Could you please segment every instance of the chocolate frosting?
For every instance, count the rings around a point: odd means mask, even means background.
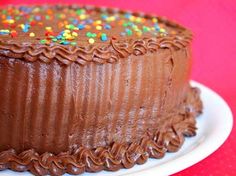
[[[96,172],[102,170],[117,170],[121,168],[129,168],[136,164],[143,164],[149,157],[160,158],[167,152],[174,152],[178,150],[184,141],[184,136],[192,136],[196,134],[195,117],[201,113],[202,107],[198,89],[190,87],[188,82],[191,68],[191,53],[190,44],[192,36],[191,32],[183,27],[164,18],[136,13],[129,13],[118,10],[92,7],[64,6],[50,6],[14,7],[9,6],[1,10],[0,35],[0,152],[0,170],[9,168],[18,171],[24,171],[28,170],[37,175],[43,175],[47,174],[58,175],[65,173],[76,174],[86,172]],[[52,42],[63,29],[63,36],[68,25],[61,26],[61,21],[75,20],[74,15],[84,21],[85,16],[99,24],[105,22],[99,16],[105,13],[110,20],[119,19],[109,23],[111,30],[102,29],[102,32],[106,32],[101,40],[97,37],[94,44],[94,38],[88,43],[87,31],[96,32],[97,25],[82,30],[75,29],[75,44],[69,41]],[[28,25],[28,20],[39,15],[48,17],[36,22],[37,26],[31,26],[28,32],[24,27]],[[125,25],[137,26],[132,29],[134,33],[142,27],[145,32],[140,35],[132,34],[129,28],[119,25],[120,20]],[[45,38],[45,29],[52,27],[54,34]],[[138,22],[124,23],[127,15],[132,22],[135,18]],[[66,19],[56,19],[64,14]],[[125,28],[126,36],[120,35]]]
[[[111,37],[105,42],[98,42],[92,45],[88,44],[85,34],[88,31],[94,31],[95,26],[90,30],[79,30],[78,33],[79,37],[78,38],[79,44],[75,46],[69,46],[56,43],[51,43],[47,45],[39,43],[39,40],[45,38],[45,34],[41,31],[49,25],[58,32],[60,29],[56,24],[62,20],[60,19],[56,19],[52,21],[44,19],[42,21],[43,25],[41,26],[32,27],[31,31],[35,32],[36,37],[32,39],[28,35],[28,33],[24,33],[18,28],[15,29],[20,35],[14,38],[10,36],[0,36],[0,55],[22,59],[32,62],[38,60],[48,63],[55,59],[56,59],[64,64],[70,64],[72,61],[83,65],[91,62],[100,63],[112,63],[122,58],[126,58],[130,55],[144,55],[150,52],[155,52],[160,49],[170,48],[173,49],[178,49],[186,47],[191,42],[192,36],[191,32],[183,27],[162,17],[151,16],[135,12],[137,13],[128,13],[137,17],[141,17],[146,20],[146,24],[150,24],[153,18],[157,19],[159,24],[166,28],[167,33],[164,35],[159,35],[159,33],[153,35],[154,32],[144,33],[140,36],[132,35],[134,36],[120,36],[119,34],[124,28],[119,26],[115,20],[114,25],[114,29],[104,31]],[[29,8],[32,12],[27,12],[27,15],[35,14],[33,10],[38,8],[42,9],[35,15],[44,15],[49,8],[53,14],[65,13],[68,19],[71,15],[71,11],[82,8],[89,12],[92,11],[89,19],[96,20],[101,13],[107,13],[110,15],[115,15],[120,14],[120,20],[124,20],[123,17],[127,12],[115,9],[103,8],[104,9],[88,6],[83,7],[75,6],[35,6],[31,7],[24,7]],[[28,20],[18,20],[16,25],[25,24]],[[8,6],[3,9],[22,9],[18,7],[12,7]],[[5,29],[3,23],[0,23],[0,29]],[[22,10],[23,16],[25,12]]]
[[[196,124],[195,117],[201,113],[202,108],[202,104],[199,98],[199,90],[195,88],[191,88],[188,93],[188,95],[184,102],[180,107],[178,111],[174,113],[172,124],[167,128],[163,130],[158,130],[154,133],[147,133],[138,141],[120,144],[118,143],[114,143],[110,146],[106,147],[98,147],[95,149],[91,149],[80,147],[73,151],[63,152],[56,155],[52,153],[46,153],[40,154],[32,149],[18,153],[13,149],[0,152],[0,171],[9,168],[16,171],[29,171],[36,175],[44,175],[48,174],[53,175],[60,175],[65,173],[74,174],[80,174],[86,171],[89,172],[95,172],[103,170],[114,171],[118,170],[121,168],[130,168],[137,164],[142,164],[146,162],[149,157],[154,158],[163,158],[166,152],[176,152],[180,148],[184,141],[184,136],[190,137],[196,135]]]

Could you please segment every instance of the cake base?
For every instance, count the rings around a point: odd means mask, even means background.
[[[84,172],[97,172],[102,170],[115,171],[121,168],[130,168],[137,164],[142,164],[146,162],[148,158],[162,158],[166,152],[177,152],[183,143],[185,138],[196,135],[196,122],[195,118],[202,112],[202,103],[199,96],[199,90],[196,88],[191,88],[184,102],[178,110],[169,120],[173,121],[169,127],[164,129],[157,129],[155,133],[146,132],[140,140],[132,143],[113,143],[112,145],[105,147],[99,147],[95,149],[89,149],[81,147],[72,151],[64,152],[57,155],[50,153],[39,154],[33,149],[28,150],[18,153],[13,149],[0,152],[0,170],[9,169],[16,171],[29,171],[36,175],[44,175],[48,174],[53,175],[61,175],[65,173],[74,174],[80,174]]]

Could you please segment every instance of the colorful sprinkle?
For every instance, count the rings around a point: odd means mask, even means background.
[[[82,30],[86,27],[82,24],[80,24],[77,26],[79,30]]]
[[[98,35],[95,33],[87,32],[86,35],[87,37],[91,37],[94,38]]]
[[[94,44],[95,42],[96,41],[92,38],[89,38],[88,42],[91,44]]]
[[[39,41],[41,42],[39,43],[44,44],[48,41],[44,39],[42,40]]]
[[[76,46],[78,44],[75,42],[71,42],[71,44],[72,46]]]
[[[97,26],[96,27],[97,30],[102,30],[102,26],[99,25]]]
[[[108,39],[106,34],[104,33],[102,33],[100,37],[101,40],[103,41],[107,41]]]
[[[36,7],[22,7],[18,8],[14,7],[7,7],[7,9],[2,9],[0,13],[0,24],[2,24],[2,30],[0,27],[0,35],[4,35],[12,37],[17,37],[20,35],[27,36],[32,38],[36,36],[40,38],[39,43],[48,45],[55,44],[79,46],[81,40],[80,36],[82,36],[82,41],[84,36],[86,36],[89,43],[94,44],[97,39],[105,43],[109,38],[113,39],[119,37],[115,35],[127,37],[134,35],[139,37],[147,35],[160,36],[165,36],[169,34],[177,35],[177,31],[168,31],[163,24],[155,17],[149,19],[130,13],[114,13],[104,10],[95,16],[92,10],[83,8],[79,8],[74,10],[70,9],[61,10],[55,12],[51,7],[44,8]],[[115,26],[118,26],[116,35],[111,31]],[[36,29],[42,29],[39,34]],[[42,32],[44,35],[40,36]]]
[[[127,28],[125,30],[128,36],[131,36],[133,34],[132,30],[131,30]]]
[[[107,24],[105,24],[104,27],[104,29],[110,30],[111,29],[111,25]]]
[[[166,31],[164,28],[160,28],[160,32],[163,33],[167,32]]]
[[[28,35],[31,37],[35,37],[35,33],[32,32]]]
[[[7,35],[11,32],[7,29],[4,29],[0,30],[0,35]]]
[[[17,32],[14,30],[13,29],[10,33],[11,37],[16,37],[17,36]]]

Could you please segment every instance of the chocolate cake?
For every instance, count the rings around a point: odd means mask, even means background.
[[[182,145],[185,137],[194,136],[196,132],[196,123],[195,118],[202,112],[202,105],[199,96],[199,90],[188,85],[191,68],[191,31],[173,22],[161,17],[112,9],[87,6],[48,6],[12,6],[2,7],[0,11],[0,170],[9,169],[17,171],[28,171],[38,175],[52,174],[59,175],[66,173],[73,174],[79,174],[85,172],[95,172],[103,170],[115,171],[121,168],[130,168],[136,164],[144,164],[148,158],[162,158],[166,152],[176,152]]]

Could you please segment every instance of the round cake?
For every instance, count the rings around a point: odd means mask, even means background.
[[[130,168],[136,164],[143,164],[149,158],[162,158],[166,152],[176,152],[182,145],[185,137],[194,136],[196,132],[196,117],[202,112],[202,105],[199,95],[199,89],[190,87],[189,82],[191,67],[191,44],[192,36],[191,31],[173,22],[161,17],[112,9],[87,6],[12,6],[2,7],[0,11],[0,170],[9,169],[17,171],[29,171],[37,175],[43,175],[47,174],[60,175],[65,173],[78,174],[85,172],[95,172],[103,170],[115,171],[121,168]]]

